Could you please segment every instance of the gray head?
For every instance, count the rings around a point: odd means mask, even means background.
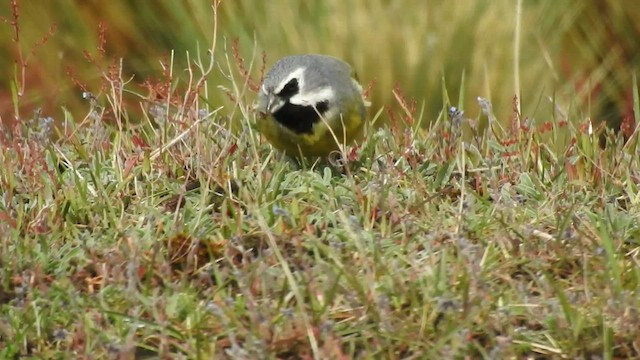
[[[319,121],[321,117],[330,118],[343,112],[348,111],[350,107],[356,106],[360,107],[359,111],[364,112],[361,87],[351,76],[352,72],[351,67],[346,63],[336,58],[324,55],[308,55],[296,55],[285,57],[278,61],[267,73],[260,91],[257,108],[260,113],[273,116],[274,119],[296,133],[311,133],[315,122]]]

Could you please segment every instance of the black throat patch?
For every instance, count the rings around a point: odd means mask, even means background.
[[[298,94],[299,90],[298,80],[294,78],[287,83],[277,95],[285,101],[285,104],[277,111],[272,114],[273,118],[278,122],[292,131],[297,134],[312,134],[313,125],[321,120],[321,115],[324,115],[328,109],[328,101],[323,101],[316,104],[315,107],[310,105],[306,106],[293,104],[289,102],[290,98]]]

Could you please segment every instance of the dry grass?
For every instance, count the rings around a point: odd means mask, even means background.
[[[523,1],[518,50],[515,42],[517,2],[509,0],[491,1],[364,1],[317,0],[302,4],[293,0],[259,3],[240,0],[222,2],[217,42],[230,46],[232,39],[238,38],[244,54],[267,52],[269,64],[285,54],[311,52],[332,54],[352,62],[364,84],[375,82],[371,92],[372,101],[378,106],[396,107],[392,90],[397,84],[423,107],[429,121],[437,115],[446,101],[477,113],[476,95],[490,99],[499,118],[507,118],[511,110],[511,100],[519,83],[522,108],[532,117],[547,118],[555,111],[545,99],[550,95],[568,109],[578,107],[582,113],[576,115],[616,123],[629,114],[632,102],[630,96],[630,70],[639,63],[632,40],[639,31],[632,20],[637,11],[634,6],[624,7],[614,0],[602,0],[591,2]],[[152,5],[120,1],[90,4],[81,0],[63,8],[56,4],[21,3],[21,48],[25,53],[46,34],[54,23],[57,27],[54,35],[37,51],[30,64],[26,84],[29,90],[21,102],[24,107],[43,108],[46,115],[60,118],[60,106],[64,105],[75,113],[81,111],[80,88],[69,80],[73,77],[97,94],[100,83],[100,70],[114,59],[123,58],[123,77],[141,83],[161,70],[161,62],[173,61],[176,75],[183,78],[189,62],[186,51],[193,59],[211,43],[213,21],[208,0],[190,2],[156,1]],[[225,80],[219,72],[209,77],[209,99],[216,103],[225,102],[225,96],[214,88]],[[14,31],[9,25],[0,28],[1,47],[8,53],[15,54],[16,46],[10,42]],[[6,120],[11,117],[10,92],[0,94],[0,114]],[[96,55],[102,47],[108,55],[104,62],[86,61],[86,52]],[[12,69],[13,58],[0,58],[0,68]],[[8,90],[13,76],[7,71],[0,80]],[[11,19],[11,8],[0,6],[0,16]],[[515,70],[514,54],[518,54],[520,71]],[[443,87],[449,91],[449,100],[443,93]]]

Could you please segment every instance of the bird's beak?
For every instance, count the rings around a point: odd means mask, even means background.
[[[272,94],[268,96],[267,101],[266,112],[269,114],[273,114],[279,110],[284,105],[284,101],[278,97]]]
[[[283,107],[285,103],[281,98],[272,93],[268,93],[263,92],[257,105],[256,109],[260,115],[265,116],[272,115]]]

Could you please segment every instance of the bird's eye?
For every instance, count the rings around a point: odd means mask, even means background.
[[[298,80],[297,78],[293,78],[286,84],[278,94],[281,97],[285,98],[289,98],[295,95],[299,92],[299,85]]]

